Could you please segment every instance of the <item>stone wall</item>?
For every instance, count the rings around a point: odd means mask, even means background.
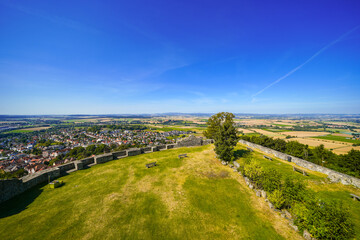
[[[0,203],[5,201],[23,192],[24,190],[24,188],[23,183],[21,179],[11,179],[9,180],[0,180]]]
[[[120,157],[124,157],[127,156],[127,151],[125,150],[121,151],[113,152],[112,154],[114,159],[116,159]]]
[[[171,149],[176,147],[178,145],[174,144],[167,144],[166,147],[166,149]]]
[[[297,165],[313,171],[315,171],[326,174],[331,181],[332,182],[339,182],[345,185],[352,185],[356,187],[360,188],[360,179],[341,173],[338,172],[333,170],[307,161],[278,151],[269,148],[243,140],[240,140],[239,142],[250,147],[258,149],[265,153],[274,155],[274,156],[286,161],[293,162]]]
[[[141,153],[145,153],[153,151],[152,150],[152,148],[150,147],[144,147],[140,149],[141,151]]]
[[[112,161],[114,159],[112,153],[109,153],[100,155],[94,157],[95,163],[95,164],[99,164],[104,163],[110,161]]]
[[[165,150],[166,149],[166,145],[158,145],[157,147],[158,151],[161,150]]]
[[[19,179],[4,180],[0,180],[0,203],[10,199],[15,196],[41,183],[45,183],[49,181],[49,176],[51,181],[59,177],[65,173],[70,170],[74,171],[83,169],[90,165],[95,164],[99,164],[107,162],[116,159],[120,157],[133,156],[138,155],[144,153],[151,152],[185,146],[196,146],[208,144],[212,143],[212,141],[203,140],[203,139],[192,136],[188,138],[181,144],[171,144],[155,146],[151,147],[137,148],[114,152],[78,160],[55,167],[37,172],[33,174],[30,174]]]
[[[190,136],[180,140],[180,141],[177,142],[177,146],[180,147],[196,146],[200,146],[203,145],[203,139],[201,138],[199,138],[193,135],[190,135]]]
[[[79,160],[80,161],[82,162],[84,168],[85,167],[89,165],[94,163],[94,157],[89,157],[91,158],[87,158]]]
[[[59,170],[60,168],[60,173],[62,174],[66,172],[67,171],[74,169],[75,169],[75,165],[74,162],[69,162],[71,163],[68,163],[58,166]]]
[[[133,156],[140,155],[142,153],[140,148],[133,148],[135,149],[131,149],[127,150],[127,155],[129,156]]]

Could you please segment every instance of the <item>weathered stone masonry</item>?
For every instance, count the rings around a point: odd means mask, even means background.
[[[240,143],[248,146],[254,148],[261,150],[263,152],[274,155],[274,156],[286,161],[293,162],[297,165],[313,171],[315,171],[326,174],[332,183],[333,182],[339,182],[345,185],[352,185],[356,187],[360,188],[360,179],[350,176],[346,174],[340,173],[331,169],[324,167],[290,155],[259,145],[243,140],[239,140]]]
[[[95,164],[99,164],[125,157],[131,156],[135,156],[140,154],[153,152],[175,148],[179,147],[190,146],[199,146],[208,144],[213,143],[213,139],[205,140],[194,136],[190,136],[183,139],[176,144],[172,144],[162,145],[151,147],[137,148],[120,151],[99,155],[92,157],[78,160],[68,163],[52,168],[41,171],[25,176],[20,179],[0,180],[0,203],[10,199],[19,194],[24,192],[29,189],[41,183],[46,183],[50,179],[51,181],[69,172],[80,170]]]

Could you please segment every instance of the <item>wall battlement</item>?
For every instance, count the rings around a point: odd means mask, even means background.
[[[114,160],[130,156],[134,156],[146,153],[186,146],[197,146],[210,144],[214,141],[210,140],[212,139],[203,141],[202,139],[194,136],[191,136],[182,140],[182,144],[171,144],[140,148],[136,148],[113,152],[78,160],[55,167],[37,172],[36,173],[27,175],[19,179],[0,180],[0,203],[1,203],[10,199],[41,183],[45,183],[51,180],[51,181],[65,174],[70,171],[75,171],[83,169],[90,166],[89,165],[105,163]],[[201,144],[199,145],[199,141]]]
[[[274,155],[274,156],[286,161],[293,162],[297,165],[313,171],[315,171],[326,174],[332,183],[333,182],[339,182],[345,185],[352,185],[356,187],[360,188],[360,179],[347,175],[319,165],[310,162],[303,159],[298,158],[272,149],[256,144],[243,140],[239,140],[240,143],[249,146],[249,147],[258,149],[262,151],[263,152]]]

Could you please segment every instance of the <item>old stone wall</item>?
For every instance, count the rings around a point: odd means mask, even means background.
[[[91,158],[87,158],[79,160],[80,161],[83,163],[83,167],[87,166],[94,163],[94,157],[89,157]]]
[[[142,147],[144,148],[140,148],[141,152],[141,153],[145,153],[153,151],[152,150],[152,148],[150,147]]]
[[[159,150],[165,150],[166,149],[166,145],[158,145],[157,148]]]
[[[126,150],[124,150],[122,151],[113,152],[112,154],[114,159],[118,159],[116,158],[127,156],[127,154]]]
[[[131,149],[127,150],[127,155],[129,156],[133,156],[140,155],[142,153],[140,148],[133,148],[135,149]]]
[[[112,153],[109,153],[100,155],[94,157],[95,163],[95,164],[99,164],[104,163],[110,161],[114,159]]]
[[[138,155],[144,153],[151,152],[185,146],[196,146],[208,144],[213,143],[210,141],[204,141],[200,138],[192,136],[191,138],[183,142],[183,144],[172,144],[162,145],[151,147],[137,148],[120,151],[96,156],[78,160],[62,165],[52,168],[44,170],[25,176],[20,179],[0,180],[0,203],[10,199],[15,196],[41,183],[45,183],[49,181],[49,176],[51,181],[59,177],[66,172],[70,170],[80,170],[89,165],[94,164],[99,164],[114,160],[120,157],[133,156]]]
[[[199,138],[193,135],[190,135],[190,136],[180,140],[177,142],[177,146],[180,147],[196,146],[200,146],[203,145],[203,139],[201,138]]]
[[[16,179],[11,179],[9,180],[0,180],[0,202],[3,202],[23,192],[24,192],[24,188],[22,180]]]
[[[67,171],[74,169],[75,169],[75,165],[74,162],[69,162],[71,163],[68,163],[58,166],[59,170],[60,168],[60,173],[62,174],[66,172]]]
[[[274,156],[286,161],[293,162],[297,165],[313,171],[315,171],[326,174],[331,181],[334,182],[339,182],[345,185],[352,185],[356,187],[360,188],[360,179],[350,176],[346,174],[340,173],[331,169],[312,163],[303,159],[298,158],[266,147],[256,144],[243,140],[239,140],[240,143],[249,146],[249,147],[258,149],[265,153],[274,155]]]
[[[174,144],[167,144],[166,147],[166,149],[172,149],[176,147],[178,145]]]

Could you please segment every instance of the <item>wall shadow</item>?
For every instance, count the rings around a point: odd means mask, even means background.
[[[8,200],[2,203],[0,203],[0,219],[8,217],[19,213],[26,209],[28,205],[32,203],[42,192],[44,190],[40,189],[47,184],[40,184]]]

